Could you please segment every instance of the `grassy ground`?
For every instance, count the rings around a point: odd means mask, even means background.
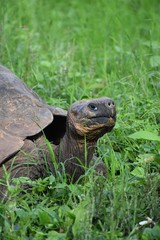
[[[33,191],[17,197],[20,187],[19,183],[16,188],[9,187],[11,199],[4,203],[0,203],[0,225],[1,239],[33,240],[53,239],[57,240],[70,239],[102,240],[131,239],[156,240],[160,239],[160,137],[160,75],[160,4],[158,0],[120,0],[116,1],[110,0],[77,1],[73,0],[64,1],[24,0],[13,1],[0,0],[0,62],[10,68],[41,96],[47,102],[67,109],[70,104],[78,99],[105,96],[110,96],[115,100],[117,107],[117,123],[113,132],[104,137],[98,142],[97,153],[105,163],[108,170],[108,176],[105,180],[90,173],[86,174],[85,184],[68,185],[61,179],[56,179],[52,176],[33,182]]]

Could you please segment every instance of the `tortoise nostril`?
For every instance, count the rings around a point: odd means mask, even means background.
[[[109,101],[108,104],[109,107],[114,107],[114,101]]]

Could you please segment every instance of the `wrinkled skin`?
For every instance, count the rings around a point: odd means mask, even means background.
[[[93,157],[94,152],[96,145],[97,140],[106,133],[111,131],[115,125],[116,117],[116,113],[114,104],[113,100],[108,98],[104,97],[102,98],[87,100],[82,100],[77,102],[72,105],[68,112],[67,118],[67,122],[66,133],[61,142],[60,146],[55,149],[56,157],[60,151],[60,159],[65,161],[65,166],[66,170],[73,179],[76,180],[84,173],[84,169],[80,166],[79,159],[84,167],[88,167]],[[105,168],[102,169],[102,165],[98,168],[104,173],[105,172]],[[86,154],[87,150],[87,162],[85,158]]]
[[[114,104],[113,100],[106,97],[105,97],[95,99],[78,101],[72,105],[68,111],[66,125],[66,131],[63,137],[58,145],[51,143],[52,148],[54,152],[57,163],[63,162],[65,167],[66,172],[72,181],[76,181],[85,172],[84,168],[89,166],[90,162],[92,161],[95,148],[97,140],[106,133],[111,131],[115,125],[116,117],[116,113]],[[11,178],[15,177],[26,176],[35,179],[47,176],[48,170],[54,174],[55,174],[55,170],[51,159],[51,155],[43,133],[42,132],[32,137],[25,139],[24,144],[20,151],[13,156],[5,161],[4,165],[6,169],[10,174]],[[101,163],[98,168],[104,175],[105,171],[105,167]],[[4,176],[4,172],[2,167],[0,167],[0,177]],[[0,187],[2,194],[4,191],[3,187]]]

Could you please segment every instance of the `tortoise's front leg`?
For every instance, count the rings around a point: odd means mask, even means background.
[[[12,181],[13,178],[26,177],[30,178],[32,180],[45,177],[49,171],[50,170],[47,162],[46,161],[46,154],[45,149],[37,148],[36,143],[35,143],[30,140],[26,139],[24,142],[24,145],[20,151],[11,159],[7,161],[0,168],[0,176],[1,180],[0,185],[0,199],[5,194],[7,187],[7,185],[13,184]],[[23,187],[26,188],[26,186]]]

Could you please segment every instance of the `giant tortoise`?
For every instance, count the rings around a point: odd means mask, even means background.
[[[10,173],[11,178],[16,178],[21,176],[25,176],[34,179],[47,176],[48,170],[55,175],[55,168],[53,158],[53,154],[58,166],[63,164],[66,173],[74,182],[84,173],[84,169],[88,167],[93,157],[96,143],[98,139],[106,133],[111,131],[115,125],[116,117],[116,112],[113,100],[106,97],[97,98],[88,100],[81,100],[73,103],[67,112],[60,108],[48,105],[34,92],[30,89],[18,78],[4,66],[0,65],[0,178],[3,178],[5,170]],[[3,189],[0,185],[0,191]]]

